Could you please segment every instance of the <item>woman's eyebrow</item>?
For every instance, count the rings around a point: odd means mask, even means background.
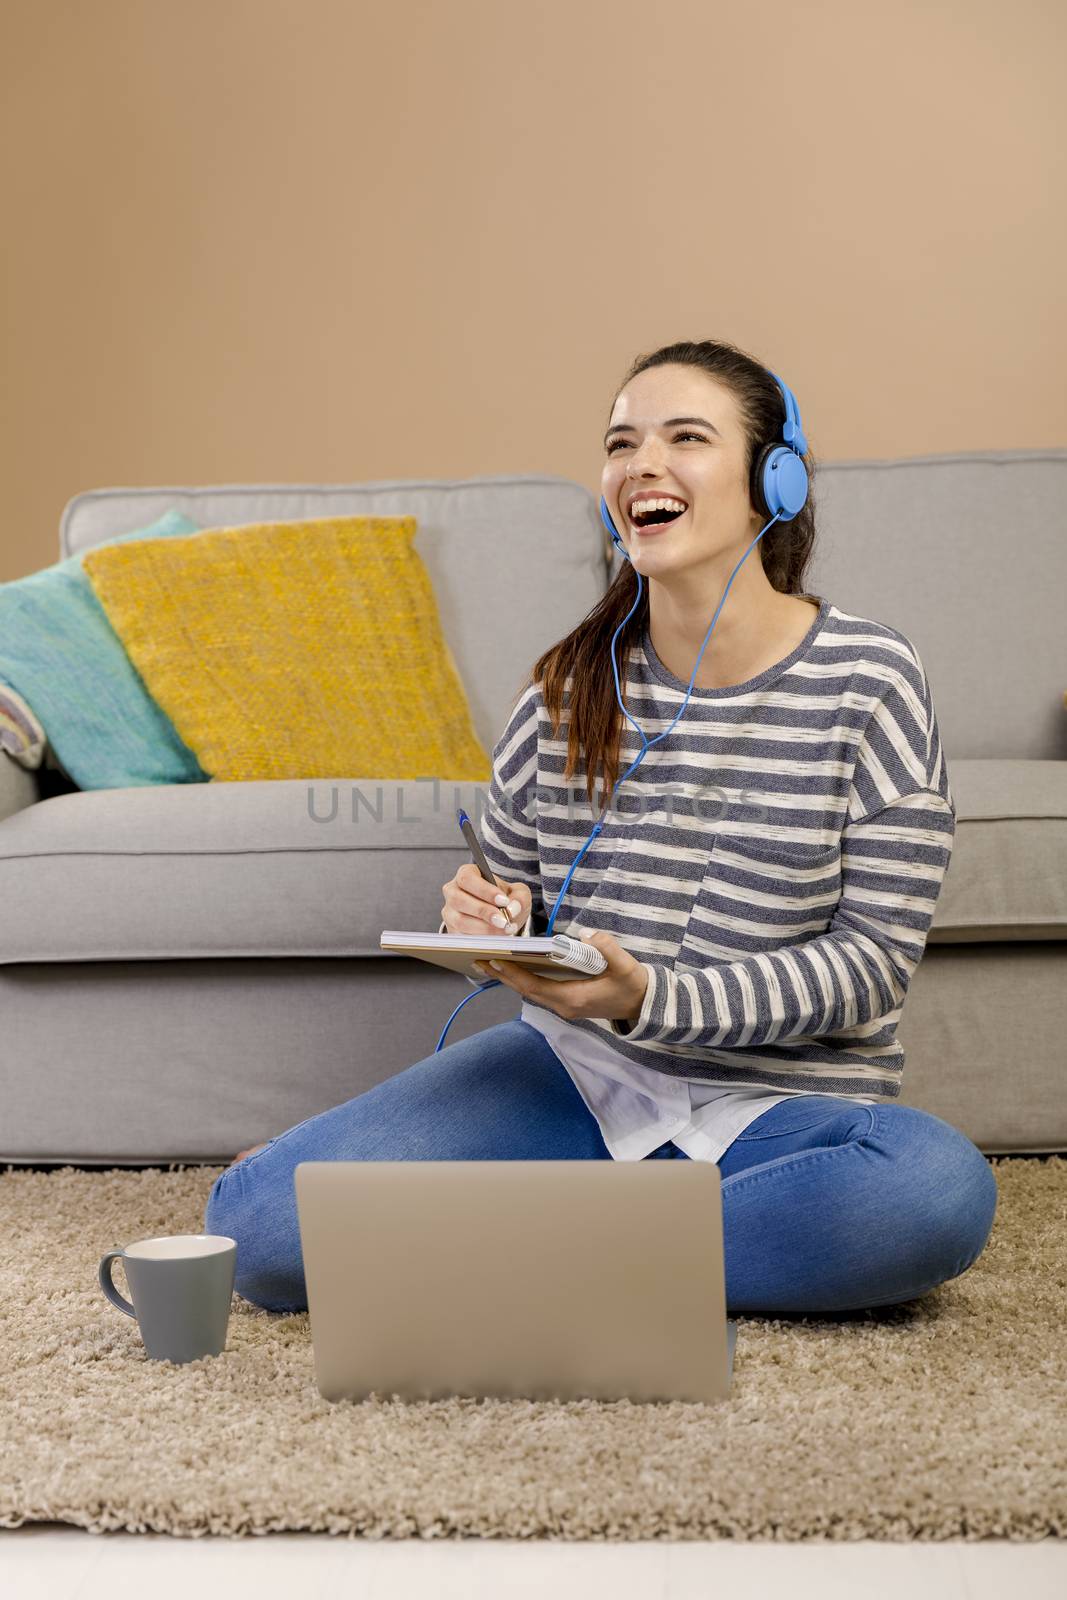
[[[701,417],[689,416],[679,416],[666,419],[661,426],[665,428],[674,425],[685,423],[697,423],[707,428],[718,437],[722,437],[718,430],[709,422]],[[605,444],[612,433],[620,431],[635,431],[631,425],[618,424],[609,428],[604,437]]]

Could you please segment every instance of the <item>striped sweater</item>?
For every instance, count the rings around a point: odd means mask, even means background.
[[[823,598],[808,635],[783,661],[737,687],[694,690],[675,728],[617,788],[601,829],[572,876],[552,931],[579,937],[601,928],[611,933],[648,971],[645,999],[636,1022],[578,1018],[568,1026],[599,1035],[627,1060],[668,1074],[723,1086],[896,1098],[906,1056],[895,1035],[908,986],[920,959],[953,846],[955,811],[928,681],[914,645],[893,627],[847,613]],[[600,814],[586,799],[584,765],[564,783],[570,680],[556,738],[537,683],[524,689],[496,746],[480,831],[489,865],[503,880],[528,884],[534,905],[525,932],[543,933],[568,871]],[[646,629],[619,674],[626,708],[650,740],[667,728],[683,703],[688,685],[665,669]],[[620,776],[641,752],[641,740],[629,721],[623,720]]]

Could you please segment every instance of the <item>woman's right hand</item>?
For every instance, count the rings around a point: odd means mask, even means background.
[[[486,933],[512,936],[520,932],[530,914],[532,903],[531,889],[524,883],[509,884],[498,878],[495,886],[488,883],[473,862],[465,862],[458,870],[454,878],[443,886],[444,902],[441,915],[448,933],[482,937]],[[496,900],[501,894],[507,898],[507,905],[497,906]],[[504,923],[494,922],[494,918],[503,919]]]

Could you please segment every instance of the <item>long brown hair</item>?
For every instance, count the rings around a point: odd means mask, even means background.
[[[541,655],[519,693],[540,681],[544,705],[552,718],[554,738],[558,737],[566,699],[570,714],[565,780],[576,773],[584,751],[586,762],[586,791],[591,808],[597,768],[604,767],[603,807],[619,778],[622,715],[616,697],[610,654],[612,638],[636,602],[638,578],[629,561],[623,561],[606,594],[572,632]],[[661,364],[684,364],[703,370],[733,392],[746,439],[746,471],[752,496],[753,467],[766,443],[781,442],[785,412],[782,393],[768,369],[731,344],[707,340],[669,344],[636,360],[612,399],[608,418],[623,387],[644,370]],[[808,501],[790,522],[775,522],[761,538],[757,548],[770,586],[786,595],[804,594],[803,582],[815,538],[813,453],[809,450],[804,459],[809,475]],[[619,637],[616,650],[620,684],[624,684],[629,648],[637,645],[649,618],[648,583],[643,583],[641,600]],[[566,691],[567,676],[573,677],[568,697]]]

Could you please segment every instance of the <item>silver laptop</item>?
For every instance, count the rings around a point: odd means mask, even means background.
[[[412,1400],[451,1396],[712,1401],[729,1397],[737,1325],[726,1319],[720,1171],[707,1161],[520,1160],[424,1161],[301,1161],[295,1168],[296,1194],[317,1385],[328,1401],[377,1395]]]

